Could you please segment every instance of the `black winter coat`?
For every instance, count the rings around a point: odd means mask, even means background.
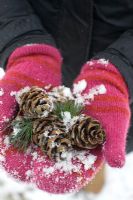
[[[130,105],[133,112],[133,0],[0,0],[0,66],[5,68],[8,57],[15,48],[28,43],[46,43],[58,47],[60,50],[64,59],[62,70],[63,74],[63,83],[68,86],[71,86],[73,79],[79,74],[82,64],[93,57],[109,59],[119,70],[126,80],[130,94]],[[133,148],[133,127],[131,126],[128,136],[127,152],[130,152]],[[133,118],[132,123],[133,125]]]

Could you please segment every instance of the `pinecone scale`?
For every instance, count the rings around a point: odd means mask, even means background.
[[[93,149],[97,147],[99,145],[104,143],[105,139],[105,133],[100,124],[97,120],[95,120],[88,116],[84,116],[75,123],[72,127],[70,134],[71,141],[73,146],[75,146],[84,149]]]
[[[20,111],[26,115],[31,117],[34,118],[43,116],[43,115],[45,111],[50,112],[52,107],[52,105],[47,94],[46,94],[44,90],[35,86],[34,86],[32,87],[31,87],[29,91],[24,93],[20,96]]]
[[[39,146],[51,159],[63,159],[62,157],[62,153],[66,152],[71,146],[71,142],[69,138],[67,138],[67,133],[66,135],[65,127],[61,121],[57,120],[57,117],[55,116],[49,116],[51,117],[36,119],[33,124],[33,142]]]

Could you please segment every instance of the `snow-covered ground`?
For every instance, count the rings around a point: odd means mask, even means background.
[[[105,185],[103,189],[99,195],[89,194],[88,194],[83,191],[81,191],[75,194],[57,195],[51,195],[39,190],[34,188],[31,186],[27,185],[17,182],[9,177],[4,171],[0,170],[0,200],[38,200],[36,199],[43,200],[108,200],[119,200],[117,199],[124,200],[133,200],[133,153],[132,153],[127,156],[127,161],[125,166],[121,169],[114,169],[107,166],[106,167],[106,181]]]

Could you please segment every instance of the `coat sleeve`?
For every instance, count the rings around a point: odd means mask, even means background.
[[[127,84],[129,90],[130,98],[130,103],[133,103],[133,30],[128,30],[130,31],[127,31],[123,34],[122,34],[120,38],[112,44],[106,49],[102,52],[98,53],[95,57],[96,59],[103,58],[107,59],[111,62],[116,66],[123,76]]]
[[[55,46],[55,42],[51,36],[45,29],[42,25],[38,17],[35,13],[31,6],[28,2],[27,0],[0,0],[0,67],[5,68],[7,60],[9,56],[16,47],[18,47],[22,45],[33,43],[42,43],[51,44],[49,45]]]

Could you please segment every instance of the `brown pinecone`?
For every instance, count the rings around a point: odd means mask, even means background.
[[[93,149],[97,147],[99,145],[104,143],[105,139],[105,133],[100,124],[97,120],[92,119],[90,116],[85,116],[85,115],[75,123],[72,127],[72,128],[70,132],[70,136],[72,144],[75,148],[88,149]]]
[[[20,97],[20,112],[24,113],[24,115],[26,115],[30,117],[36,118],[37,117],[41,117],[46,114],[46,115],[51,111],[52,105],[48,97],[48,96],[43,89],[36,86],[34,86],[27,92],[23,93]]]
[[[65,127],[62,122],[58,120],[56,116],[52,116],[51,114],[51,116],[46,118],[42,118],[34,120],[33,125],[33,138],[32,138],[34,143],[41,147],[41,148],[49,157],[49,158],[57,160],[63,160],[64,158],[62,153],[65,153],[71,146],[71,142],[67,136],[66,132],[65,131]]]

